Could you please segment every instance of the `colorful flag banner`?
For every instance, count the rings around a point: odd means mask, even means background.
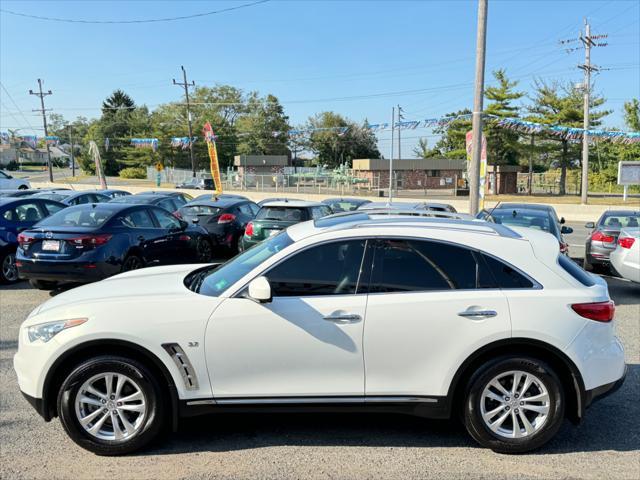
[[[57,145],[59,142],[59,137],[57,136],[46,136],[45,139],[45,143],[48,145]]]
[[[223,193],[220,174],[219,163],[216,146],[216,137],[209,122],[206,122],[203,128],[203,133],[207,146],[210,159],[210,170],[215,186],[214,197]]]
[[[37,145],[37,136],[35,135],[24,135],[20,137],[21,141],[25,143],[32,148],[36,149]]]
[[[190,139],[189,137],[173,137],[172,136],[170,145],[174,148],[180,148],[183,150],[185,150],[190,147],[190,145],[196,142],[197,138],[198,137],[194,137]]]
[[[151,148],[155,152],[157,150],[159,143],[158,139],[154,138],[131,138],[131,144],[136,148]]]

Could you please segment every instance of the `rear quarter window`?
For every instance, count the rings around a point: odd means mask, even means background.
[[[590,287],[596,284],[595,280],[589,273],[585,271],[573,261],[565,255],[559,255],[558,260],[559,265],[568,273],[574,278],[585,286]]]

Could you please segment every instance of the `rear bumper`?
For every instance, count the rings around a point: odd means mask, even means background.
[[[19,277],[23,279],[28,279],[48,281],[78,283],[88,283],[104,279],[119,272],[119,268],[115,265],[111,265],[105,262],[69,262],[51,261],[33,260],[22,258],[17,258],[21,265],[18,267]]]
[[[592,389],[585,392],[585,406],[587,407],[595,401],[606,397],[612,394],[618,390],[623,384],[626,378],[627,370],[628,370],[626,365],[622,376],[617,380],[613,382]]]

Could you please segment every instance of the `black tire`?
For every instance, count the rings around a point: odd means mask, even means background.
[[[165,410],[165,400],[159,382],[143,364],[130,358],[104,355],[92,358],[79,365],[67,376],[58,393],[57,402],[58,413],[63,427],[72,440],[80,446],[98,455],[110,456],[127,454],[143,448],[160,435],[164,426]],[[110,440],[99,438],[90,433],[81,425],[76,412],[76,398],[85,382],[103,373],[111,373],[124,375],[134,380],[144,395],[145,413],[141,415],[142,419],[134,434],[129,438],[118,440]],[[108,427],[111,421],[111,416],[102,424]],[[122,428],[125,424],[119,424]]]
[[[469,381],[463,406],[463,421],[468,432],[480,445],[499,453],[522,453],[537,449],[546,443],[557,433],[564,419],[565,402],[564,391],[557,375],[549,365],[535,358],[525,357],[501,357],[484,364],[472,377]],[[483,392],[490,382],[501,374],[512,371],[518,371],[533,375],[542,382],[547,391],[548,397],[548,411],[540,426],[531,433],[517,438],[509,438],[491,430],[482,416],[482,402],[490,404],[492,400],[483,399]],[[521,433],[525,428],[521,415],[537,415],[537,413],[522,409],[519,414],[519,405],[524,404],[517,398],[504,397],[512,402],[512,407],[507,406],[492,417],[496,422],[498,417],[511,411],[502,425],[510,425],[514,432],[512,414],[516,414],[517,430]],[[527,391],[522,393],[527,397],[527,392],[541,392],[534,384]],[[487,408],[492,410],[495,405],[501,405],[497,403]],[[519,385],[524,386],[522,380]]]
[[[139,269],[144,268],[145,264],[140,256],[133,254],[129,254],[125,259],[121,267],[121,272],[125,272]]]
[[[0,284],[12,284],[18,282],[19,280],[17,268],[15,264],[15,252],[6,252],[0,259]]]
[[[54,290],[58,287],[58,283],[54,281],[50,281],[38,280],[31,279],[33,280],[29,280],[30,285],[34,288],[41,290]]]
[[[196,258],[199,263],[210,263],[213,257],[213,247],[211,242],[202,237],[198,239],[196,246]]]
[[[27,190],[29,187],[25,185],[20,185],[18,188],[18,190]]]
[[[594,271],[593,265],[588,262],[586,256],[583,260],[583,264],[582,266],[585,271],[592,272]]]

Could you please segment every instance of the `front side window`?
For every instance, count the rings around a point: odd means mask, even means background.
[[[273,268],[265,274],[271,285],[273,297],[297,296],[295,297],[325,295],[349,295],[357,293],[358,283],[366,242],[365,240],[350,240],[328,243],[312,247],[294,255]]]
[[[148,211],[144,210],[136,210],[126,215],[122,218],[122,223],[126,226],[132,228],[155,228],[153,221]]]
[[[369,289],[371,293],[424,291],[462,289],[475,289],[477,282],[477,270],[475,258],[471,251],[463,247],[443,243],[415,240],[389,239],[378,241],[375,251],[373,272]]]
[[[180,221],[172,215],[160,209],[154,209],[154,214],[159,223],[161,228],[166,229],[180,228]]]
[[[45,215],[40,206],[35,203],[25,203],[15,207],[15,208],[6,210],[3,214],[4,219],[12,222],[23,223],[21,222],[30,223],[36,222],[45,217]]]

